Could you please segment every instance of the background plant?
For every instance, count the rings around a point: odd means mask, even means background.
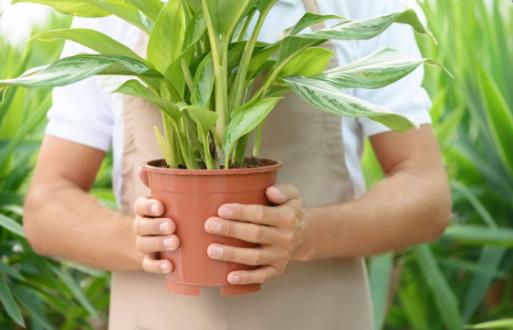
[[[259,156],[263,121],[287,92],[291,91],[321,110],[339,115],[354,117],[367,117],[397,130],[405,130],[414,126],[408,119],[354,97],[343,91],[347,88],[382,88],[402,78],[423,63],[436,64],[430,60],[410,58],[391,49],[383,49],[346,66],[324,71],[335,53],[320,46],[330,40],[357,40],[374,38],[394,23],[410,24],[417,32],[427,33],[412,9],[371,19],[356,21],[330,15],[316,15],[309,12],[277,42],[270,44],[258,42],[257,38],[269,12],[278,0],[174,0],[164,3],[158,0],[139,1],[99,0],[63,1],[41,0],[18,0],[14,2],[31,2],[49,5],[62,12],[79,16],[94,17],[114,15],[137,27],[149,36],[146,58],[141,57],[125,46],[98,31],[86,29],[63,29],[37,35],[38,40],[69,39],[99,52],[93,55],[79,55],[63,59],[53,64],[33,70],[16,79],[2,81],[0,85],[17,85],[31,87],[45,87],[66,85],[93,75],[121,75],[133,77],[117,89],[116,92],[144,98],[163,112],[164,134],[155,128],[156,137],[168,166],[175,168],[183,166],[189,169],[241,166],[244,161],[249,138],[254,137],[253,157]],[[337,21],[332,28],[312,32],[306,29],[329,19]]]
[[[45,115],[51,104],[51,94],[49,89],[33,90],[21,88],[14,88],[7,91],[0,103],[0,329],[15,329],[16,325],[34,329],[68,329],[89,328],[91,324],[103,318],[108,302],[107,287],[108,279],[105,274],[67,263],[62,263],[36,255],[26,240],[20,223],[23,215],[22,206],[28,179],[32,170],[46,120]],[[29,68],[58,59],[62,46],[62,42],[43,43],[36,41],[31,41],[23,47],[9,43],[0,36],[0,77],[9,78],[17,76]],[[36,27],[32,33],[37,33],[53,28],[64,28],[70,25],[70,19],[60,16],[52,15],[44,26]],[[103,183],[101,178],[96,189]],[[3,16],[0,12],[0,23]]]
[[[430,245],[419,246],[404,254],[381,256],[372,259],[370,266],[375,308],[380,325],[385,322],[385,329],[462,329],[465,324],[511,317],[513,313],[512,297],[513,237],[513,86],[513,69],[510,64],[513,52],[509,34],[513,27],[513,5],[508,1],[472,1],[463,3],[457,0],[420,0],[430,23],[430,28],[440,42],[439,48],[419,39],[425,55],[440,62],[455,75],[454,81],[432,70],[427,73],[425,84],[434,99],[432,115],[438,137],[451,178],[454,198],[454,221],[442,240]],[[370,180],[380,177],[375,161],[369,153],[365,163]],[[512,329],[512,321],[482,324],[481,329]],[[387,316],[386,310],[390,279],[398,287]]]

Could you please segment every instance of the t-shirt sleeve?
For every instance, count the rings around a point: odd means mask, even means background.
[[[422,86],[424,75],[424,68],[420,67],[412,73],[412,74],[389,86],[379,89],[359,89],[354,92],[356,96],[372,103],[379,105],[408,118],[413,122],[419,125],[432,123],[429,113],[431,102],[429,95]],[[370,54],[382,48],[387,47],[397,50],[403,53],[418,58],[422,57],[420,51],[415,39],[415,34],[413,30],[410,26],[402,24],[393,24],[389,29],[380,36],[371,40],[362,42],[360,48],[362,57]],[[363,133],[368,136],[390,131],[390,129],[381,124],[366,118],[357,119],[361,125]],[[388,5],[382,5],[381,12],[375,14],[382,15],[394,11],[404,10],[408,6],[402,1],[387,1]]]
[[[112,97],[102,86],[101,78],[93,77],[67,86],[55,88],[53,92],[53,104],[48,114],[49,121],[45,133],[50,135],[105,151],[110,149],[114,124],[114,113]],[[117,22],[110,18],[88,19],[77,18],[72,25],[75,27],[98,29],[107,34],[119,40],[121,36],[117,35],[116,26]],[[71,42],[66,42],[63,52],[62,57],[70,56],[82,53],[95,53],[90,50],[78,44]]]

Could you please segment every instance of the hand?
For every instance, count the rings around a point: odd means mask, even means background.
[[[302,243],[304,228],[304,217],[305,211],[296,188],[288,185],[270,187],[266,191],[267,198],[276,206],[229,204],[222,205],[218,211],[219,217],[209,218],[205,224],[205,230],[210,233],[238,239],[249,242],[261,244],[258,248],[244,248],[214,244],[210,245],[207,251],[209,256],[213,259],[227,261],[254,266],[262,266],[254,270],[231,272],[228,276],[229,283],[239,285],[255,283],[263,283],[282,274],[285,270],[288,263],[294,258]]]
[[[177,250],[180,244],[179,238],[174,234],[176,228],[175,224],[171,219],[163,218],[158,218],[164,214],[164,207],[160,201],[154,199],[144,198],[138,198],[134,204],[134,211],[136,215],[133,224],[133,230],[136,236],[136,249],[144,255],[142,266],[144,271],[150,273],[167,274],[172,272],[173,266],[169,260],[163,260],[159,259],[160,252]]]

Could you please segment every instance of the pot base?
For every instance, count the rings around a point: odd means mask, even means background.
[[[259,291],[261,288],[261,284],[251,284],[249,285],[228,285],[220,287],[220,291],[222,296],[235,296]],[[166,283],[167,290],[172,293],[181,295],[194,296],[199,296],[201,291],[201,286],[192,285],[180,283],[173,282],[168,280]]]

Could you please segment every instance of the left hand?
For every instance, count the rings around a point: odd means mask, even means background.
[[[303,240],[305,211],[296,188],[290,185],[272,186],[266,190],[267,197],[275,206],[230,204],[222,205],[218,211],[219,217],[209,218],[205,224],[205,230],[210,233],[260,244],[259,248],[244,248],[215,244],[210,245],[207,252],[212,259],[232,262],[254,266],[262,266],[254,270],[231,272],[228,276],[229,283],[239,285],[255,283],[263,283],[282,274],[301,246]]]

